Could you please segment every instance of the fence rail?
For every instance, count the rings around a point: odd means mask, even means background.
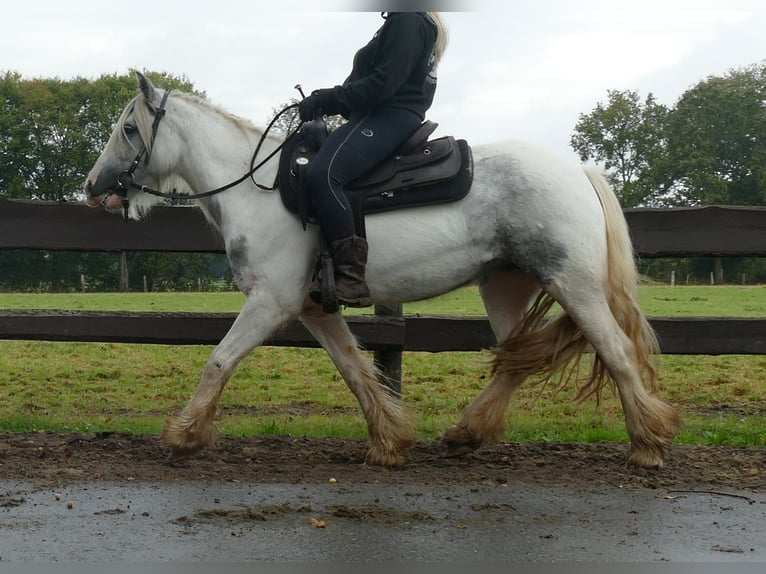
[[[0,249],[34,249],[88,251],[135,251],[224,252],[222,242],[197,208],[155,207],[146,222],[122,224],[117,215],[105,213],[102,209],[87,208],[83,204],[0,200]],[[624,210],[636,252],[641,257],[744,256],[766,257],[766,208],[707,206],[696,208],[657,209],[634,208]]]
[[[90,251],[144,251],[223,252],[221,240],[196,208],[156,207],[148,221],[125,225],[114,215],[78,204],[0,200],[0,249],[36,249]],[[85,312],[34,310],[0,310],[0,339],[13,339],[174,344],[216,344],[229,328],[236,314]],[[629,209],[625,211],[636,253],[643,257],[738,256],[766,256],[766,209],[712,206],[663,210],[649,209]],[[453,317],[397,317],[385,312],[385,316],[347,318],[349,325],[365,347],[376,352],[376,358],[396,374],[402,351],[474,351],[491,346],[494,341],[487,319],[481,318]],[[670,354],[766,354],[766,318],[744,319],[720,317],[691,317],[669,318],[656,317],[650,319],[659,336],[662,352]],[[316,347],[317,343],[299,322],[284,327],[267,345]]]
[[[49,310],[0,310],[0,339],[187,345],[213,345],[218,343],[234,321],[237,313],[216,313],[106,312]],[[350,316],[345,319],[366,350],[376,351],[416,351],[420,352],[475,351],[491,347],[495,342],[488,320],[481,317],[419,316]],[[766,320],[758,318],[668,318],[655,317],[649,319],[658,334],[664,354],[766,354]],[[285,326],[265,344],[272,346],[311,347],[319,346],[307,330],[297,321]]]

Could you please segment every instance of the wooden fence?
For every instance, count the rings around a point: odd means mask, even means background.
[[[0,199],[0,249],[32,249],[90,251],[140,251],[223,252],[222,243],[197,209],[174,207],[155,208],[150,219],[145,222],[125,224],[116,216],[78,204],[13,201]],[[218,344],[237,314],[94,312],[60,310],[4,310],[0,304],[0,339],[179,344]],[[713,206],[665,210],[631,209],[625,211],[637,255],[643,257],[766,256],[766,209]],[[377,309],[376,317],[349,316],[346,320],[365,348],[376,352],[376,359],[395,380],[399,380],[402,351],[477,351],[495,343],[486,318],[409,316],[395,316],[386,309]],[[674,318],[652,317],[650,321],[658,334],[663,354],[766,354],[766,318]],[[267,345],[313,347],[319,346],[299,322],[280,330]]]

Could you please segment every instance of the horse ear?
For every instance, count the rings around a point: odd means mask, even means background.
[[[155,88],[151,81],[142,73],[140,71],[136,71],[136,76],[138,83],[140,89],[144,96],[145,100],[152,102],[154,97],[155,92]]]

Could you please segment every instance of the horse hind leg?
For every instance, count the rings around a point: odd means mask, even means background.
[[[464,410],[460,421],[446,430],[442,437],[442,442],[446,445],[448,457],[462,456],[475,450],[485,443],[493,441],[506,430],[510,399],[527,378],[528,372],[495,368],[489,383]],[[497,340],[502,341],[506,339],[523,317],[540,288],[536,280],[520,272],[498,272],[490,276],[479,288],[491,326]]]
[[[627,330],[622,328],[609,305],[605,295],[592,287],[588,289],[559,289],[554,285],[548,285],[548,293],[542,295],[520,321],[507,321],[499,326],[497,333],[506,332],[497,348],[493,350],[495,357],[492,381],[465,410],[461,421],[446,432],[443,438],[448,448],[448,455],[456,456],[472,451],[504,430],[507,404],[511,396],[530,374],[540,374],[547,380],[571,369],[591,344],[597,353],[591,379],[581,389],[581,397],[599,391],[609,374],[617,385],[631,442],[628,465],[651,468],[662,466],[665,452],[680,424],[678,416],[674,409],[654,395],[655,371],[646,361],[654,340],[648,326],[634,301],[613,303]],[[554,293],[567,312],[544,324],[543,319],[555,300]],[[499,299],[489,295],[488,313],[497,311]],[[535,291],[528,291],[530,298]]]
[[[611,325],[605,329],[607,333],[605,337],[596,340],[594,346],[600,360],[604,362],[617,386],[625,417],[626,426],[630,440],[628,459],[628,466],[648,468],[658,468],[663,466],[666,452],[680,426],[680,419],[675,409],[663,401],[655,394],[656,382],[653,368],[649,380],[642,376],[642,366],[637,358],[636,346],[622,330]],[[611,337],[609,331],[614,333]]]
[[[656,396],[656,370],[651,361],[651,355],[657,351],[654,335],[632,296],[626,294],[618,300],[614,299],[610,307],[604,294],[595,293],[591,290],[572,294],[565,304],[572,318],[596,352],[596,363],[603,365],[617,386],[624,413],[626,426],[630,441],[628,465],[646,468],[657,468],[664,465],[665,452],[681,424],[676,410]]]

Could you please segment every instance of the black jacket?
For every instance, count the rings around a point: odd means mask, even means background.
[[[344,110],[344,116],[356,112],[365,112],[381,106],[409,109],[423,118],[432,103],[436,87],[436,78],[432,71],[434,60],[434,49],[437,31],[436,26],[426,14],[421,12],[394,12],[388,14],[386,21],[367,45],[360,49],[355,56],[351,73],[342,86],[335,88],[337,98]]]

